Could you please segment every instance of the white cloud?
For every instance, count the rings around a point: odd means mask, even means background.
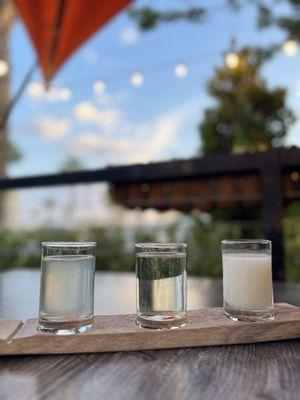
[[[70,89],[66,86],[58,87],[51,86],[47,91],[42,83],[38,81],[34,81],[29,83],[27,90],[28,95],[34,100],[39,101],[45,101],[50,103],[57,102],[62,102],[67,101],[71,98],[72,94]]]
[[[45,89],[42,83],[40,82],[33,82],[29,83],[27,88],[27,92],[31,97],[36,99],[40,98],[44,95],[45,91]]]
[[[83,132],[79,134],[76,138],[72,140],[71,144],[71,148],[76,151],[81,153],[92,152],[98,152],[96,153],[102,152],[107,154],[112,152],[121,153],[125,151],[131,150],[131,141],[124,139],[116,139],[109,137],[102,137],[92,132],[86,131],[88,132]]]
[[[99,80],[95,81],[93,85],[93,89],[96,94],[101,94],[105,92],[106,88],[106,84],[104,80]]]
[[[99,125],[104,129],[107,131],[115,131],[122,125],[123,119],[123,114],[119,109],[111,108],[106,108],[108,109],[99,110],[98,114],[99,118]]]
[[[83,102],[81,102],[76,105],[74,109],[74,115],[77,120],[81,122],[94,122],[98,111],[95,106],[91,103],[87,101]]]
[[[111,135],[105,135],[90,131],[81,133],[72,140],[71,148],[75,153],[86,154],[101,156],[103,163],[112,164],[143,163],[160,160],[172,157],[178,153],[179,143],[178,136],[187,121],[188,121],[195,110],[195,101],[178,108],[174,109],[162,115],[156,120],[147,123],[139,124],[135,124],[129,121],[123,116],[123,124],[119,126],[120,130],[112,130]],[[86,115],[90,116],[92,114],[90,109]],[[108,122],[111,117],[107,117]],[[97,110],[97,117],[99,111]]]
[[[103,107],[107,107],[116,108],[116,105],[127,103],[130,98],[130,93],[127,91],[123,91],[111,94],[106,91],[103,93],[95,93],[94,97],[95,101],[95,103],[103,108]]]
[[[115,103],[112,98],[111,96],[104,92],[105,93],[99,93],[95,94],[95,100],[97,104],[98,105],[102,107],[110,107]]]
[[[69,133],[71,126],[71,121],[66,118],[61,119],[59,118],[54,118],[45,116],[35,120],[32,123],[32,127],[34,132],[38,135],[44,138],[51,139],[59,139],[65,136]]]
[[[123,112],[117,108],[111,107],[102,109],[98,108],[92,103],[88,101],[84,101],[77,104],[74,109],[74,115],[77,121],[84,123],[94,124],[101,128],[104,132],[102,133],[108,133],[113,132],[117,130],[123,125],[124,119]]]
[[[72,140],[70,144],[72,149],[76,151],[83,152],[88,152],[101,149],[103,145],[103,141],[100,137],[95,134],[91,132],[82,132],[82,133],[78,135],[75,139]]]
[[[139,39],[139,35],[138,31],[134,28],[130,26],[127,26],[121,30],[120,35],[121,42],[126,45],[131,45],[136,43]]]

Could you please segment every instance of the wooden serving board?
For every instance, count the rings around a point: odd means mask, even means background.
[[[0,319],[0,355],[51,354],[106,352],[193,347],[220,345],[239,344],[263,342],[300,338],[300,308],[287,304],[275,304],[276,319],[271,321],[249,322],[234,322],[225,316],[222,308],[205,309],[188,312],[188,322],[185,327],[171,330],[158,330],[144,329],[137,326],[135,322],[135,315],[96,316],[93,327],[85,332],[80,334],[62,336],[40,332],[36,330],[37,319],[30,319],[24,322],[18,320]]]

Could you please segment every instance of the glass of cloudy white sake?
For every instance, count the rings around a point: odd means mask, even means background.
[[[222,247],[223,286],[224,302],[224,311],[227,316],[233,320],[254,321],[274,318],[273,303],[272,268],[271,242],[267,240],[222,240]]]
[[[70,334],[84,331],[88,328],[92,326],[94,310],[94,285],[95,263],[95,256],[96,242],[43,242],[42,247],[41,272],[40,299],[38,329],[47,332],[59,334]]]

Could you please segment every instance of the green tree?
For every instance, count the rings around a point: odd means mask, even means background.
[[[186,20],[190,22],[198,22],[203,20],[207,11],[204,8],[200,7],[195,8],[195,7],[184,10],[177,10],[159,11],[154,9],[150,7],[146,7],[138,8],[133,7],[129,9],[128,13],[131,18],[136,21],[141,30],[147,31],[152,29],[163,23],[172,22],[180,20]]]
[[[216,105],[205,110],[204,117],[199,127],[202,144],[202,150],[203,154],[253,151],[263,151],[281,145],[289,127],[294,121],[294,114],[285,104],[286,90],[282,88],[269,89],[266,80],[262,78],[260,74],[262,65],[272,55],[272,51],[267,51],[247,47],[234,54],[237,58],[235,67],[230,68],[225,64],[216,69],[213,77],[208,84],[208,90],[210,94],[216,101]]]
[[[287,33],[287,37],[292,38],[298,40],[300,39],[300,1],[298,0],[248,0],[249,3],[254,5],[257,9],[257,24],[259,28],[266,28],[274,26],[278,28]],[[235,10],[238,10],[247,3],[243,0],[233,0]]]
[[[77,158],[73,156],[71,156],[63,163],[61,167],[60,172],[72,172],[82,170],[84,167],[82,161]]]

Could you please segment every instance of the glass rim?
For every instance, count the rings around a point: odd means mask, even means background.
[[[139,243],[135,243],[135,248],[138,250],[147,248],[149,249],[168,250],[175,250],[181,248],[182,248],[186,249],[187,245],[187,244],[182,242],[164,243],[147,242],[143,243],[141,242]]]
[[[265,245],[273,243],[269,240],[265,239],[226,239],[221,241],[221,244],[226,244],[224,245],[230,244],[228,245],[237,244],[265,244]]]
[[[46,242],[42,242],[42,246],[45,247],[65,248],[85,248],[96,247],[96,242],[63,242],[65,241],[57,242],[58,241],[53,242],[49,241],[44,241]]]

